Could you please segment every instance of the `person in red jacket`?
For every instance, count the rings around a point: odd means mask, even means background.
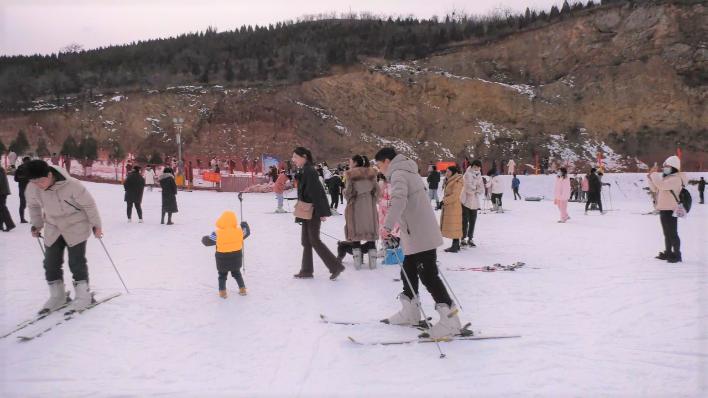
[[[284,194],[285,189],[288,178],[285,173],[285,171],[281,169],[278,174],[276,181],[275,181],[273,190],[276,196],[278,206],[274,213],[287,213],[283,208]]]

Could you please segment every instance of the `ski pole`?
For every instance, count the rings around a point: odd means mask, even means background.
[[[324,232],[320,230],[320,234],[321,234],[330,238],[339,242],[341,240],[337,238]]]
[[[422,307],[422,304],[420,300],[418,295],[413,288],[412,284],[404,268],[403,262],[400,258],[397,251],[394,252],[400,265],[401,271],[404,276],[407,283],[416,301],[416,304],[423,315],[425,322],[429,329],[432,329],[432,325],[431,325],[425,312]],[[433,339],[436,344],[438,350],[440,354],[441,359],[447,357],[443,352],[438,340],[437,339]]]
[[[38,243],[43,254],[44,255],[46,255],[45,251],[44,246],[42,243],[41,239],[41,235],[37,237],[37,239]]]
[[[108,258],[117,274],[127,293],[130,294],[130,293],[119,272],[106,247],[104,243],[103,242],[101,237],[97,237],[102,246]]]
[[[445,284],[452,295],[455,301],[458,305],[460,308],[460,310],[464,311],[464,309],[460,301],[457,297],[454,291],[447,280],[439,266],[438,268],[438,272],[442,279]]]
[[[615,180],[615,184],[619,187],[618,188],[624,197],[627,198],[627,196],[621,188],[621,187],[617,180]]]
[[[244,192],[239,192],[237,196],[238,199],[240,203],[240,214],[239,216],[242,222],[244,222],[243,215],[243,198],[242,193]],[[243,270],[245,274],[246,272],[245,251],[245,245],[243,245],[241,250],[242,256],[242,260]]]

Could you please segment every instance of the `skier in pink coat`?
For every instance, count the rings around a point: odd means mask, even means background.
[[[571,192],[570,181],[567,175],[567,170],[565,167],[561,167],[557,174],[554,190],[554,204],[557,205],[560,211],[560,218],[559,223],[565,223],[569,218],[567,211],[567,207]]]

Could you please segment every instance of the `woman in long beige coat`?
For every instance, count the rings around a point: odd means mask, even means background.
[[[462,205],[460,196],[463,188],[463,177],[456,166],[450,166],[446,172],[446,180],[443,187],[444,193],[442,214],[441,215],[441,231],[443,236],[453,240],[452,246],[444,251],[455,253],[460,250],[460,240],[463,236],[462,209]]]
[[[374,169],[370,167],[368,159],[359,155],[354,155],[350,161],[350,169],[346,174],[346,184],[343,196],[347,201],[345,212],[345,236],[347,241],[353,242],[353,258],[357,269],[361,267],[363,260],[363,251],[368,254],[369,268],[375,268],[377,255],[375,242],[378,237],[378,230],[379,226],[377,206],[376,205],[380,195],[380,188],[376,181],[377,173]],[[360,241],[367,242],[362,246]]]

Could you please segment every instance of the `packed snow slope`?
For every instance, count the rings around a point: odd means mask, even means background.
[[[612,183],[612,212],[583,216],[582,204],[570,203],[570,222],[561,225],[551,199],[538,202],[513,201],[509,191],[504,196],[505,214],[480,214],[474,236],[478,247],[453,254],[439,252],[440,266],[464,308],[462,318],[483,335],[521,334],[519,339],[443,343],[446,359],[440,359],[434,344],[391,346],[356,346],[346,336],[368,341],[415,338],[416,330],[375,323],[398,310],[399,268],[381,265],[375,270],[355,271],[348,256],[346,271],[333,283],[320,260],[316,259],[314,280],[293,280],[301,259],[300,230],[290,214],[271,214],[276,204],[272,194],[244,194],[243,212],[253,231],[245,246],[247,297],[238,296],[234,279],[228,280],[229,299],[219,299],[213,249],[201,246],[200,237],[212,231],[214,222],[224,209],[240,210],[235,194],[208,192],[179,192],[175,226],[159,225],[160,192],[144,192],[145,224],[126,223],[122,186],[86,183],[99,205],[104,222],[104,241],[130,290],[25,344],[13,336],[0,340],[0,397],[154,396],[403,397],[514,396],[616,396],[699,397],[708,395],[708,206],[699,204],[694,186],[694,210],[679,223],[684,263],[670,264],[652,258],[664,247],[658,216],[640,214],[651,209],[640,175],[607,175],[604,181]],[[9,233],[0,233],[0,333],[8,331],[39,309],[48,295],[37,241],[31,237],[26,223]],[[100,297],[123,289],[99,242],[91,237],[88,247],[91,286]],[[521,177],[521,194],[552,196],[552,176]],[[512,272],[451,271],[447,268],[508,264],[522,260],[528,267]],[[325,233],[342,238],[344,218],[339,215],[322,224]],[[320,323],[320,312],[337,319],[374,321],[366,325],[344,326]],[[425,311],[437,319],[430,296],[421,288]],[[7,204],[17,220],[16,184]],[[337,241],[323,235],[323,239],[333,251]],[[26,328],[36,332],[55,321]],[[609,192],[605,192],[605,206],[610,208]],[[65,280],[71,280],[65,264]]]

